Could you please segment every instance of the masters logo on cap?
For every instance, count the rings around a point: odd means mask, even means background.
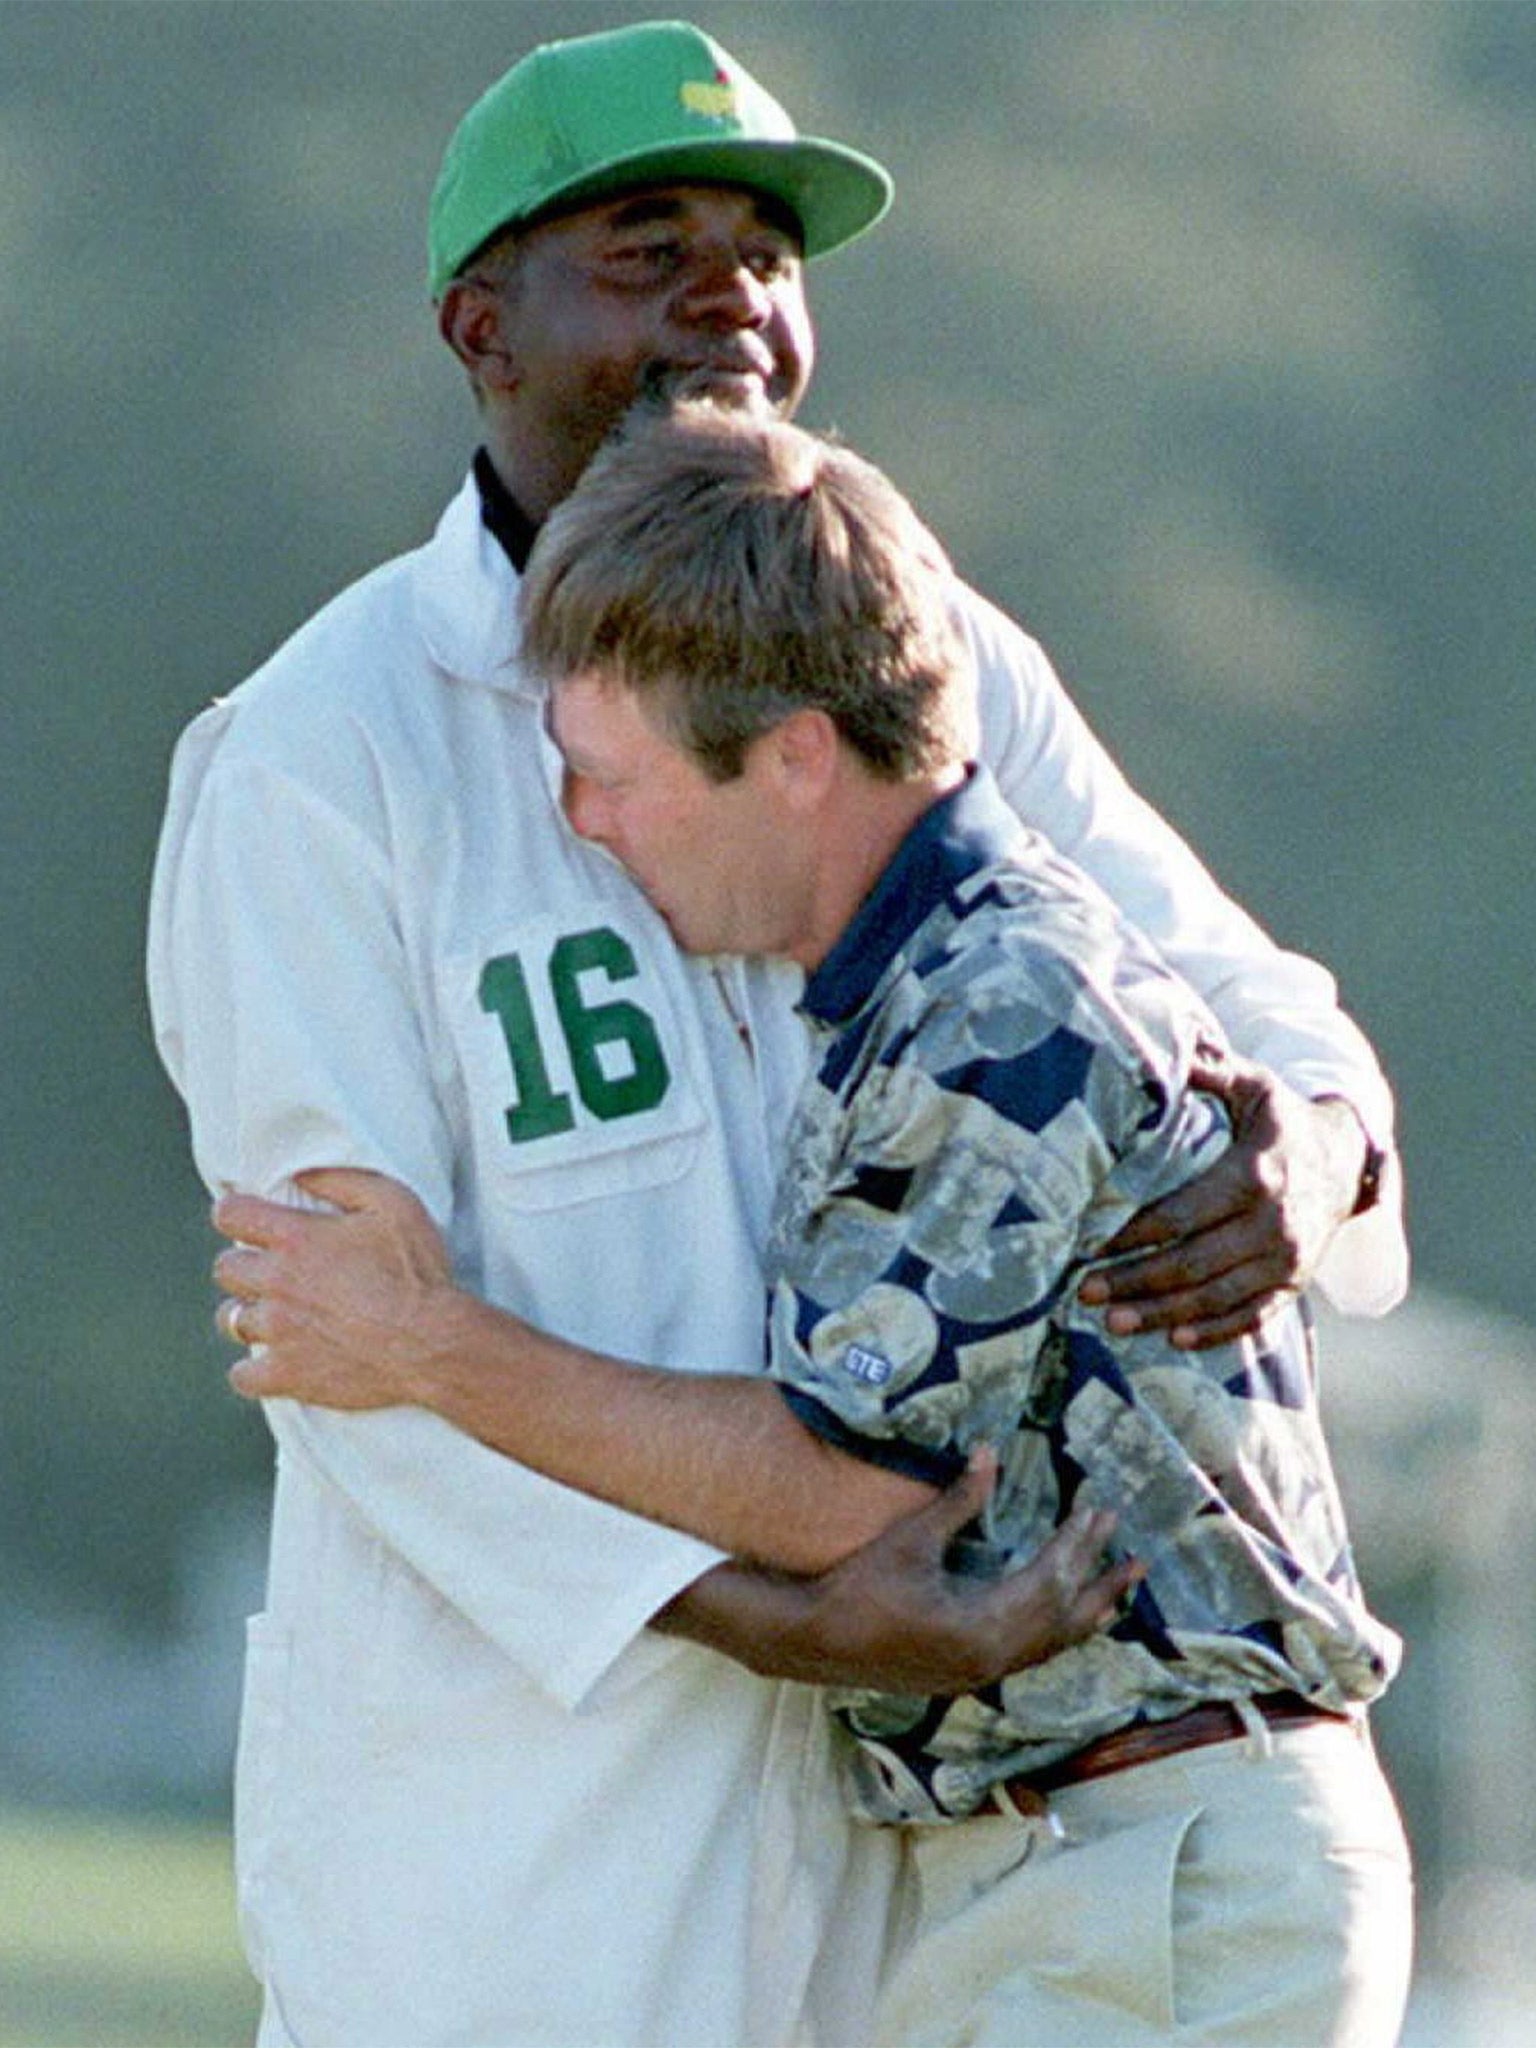
[[[680,100],[687,111],[723,120],[735,115],[735,91],[727,75],[721,72],[710,82],[686,81],[680,89]]]
[[[647,184],[666,182],[730,183],[761,192],[788,208],[801,224],[806,256],[818,256],[848,241],[879,219],[891,201],[891,179],[875,161],[841,144],[800,135],[787,111],[713,40],[685,22],[652,22],[540,46],[514,66],[467,113],[450,141],[430,206],[429,281],[434,298],[495,234],[545,213]]]

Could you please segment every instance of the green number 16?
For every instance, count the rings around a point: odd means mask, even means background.
[[[611,984],[631,979],[639,972],[632,950],[619,934],[607,927],[561,937],[549,956],[547,974],[577,1096],[589,1114],[605,1122],[636,1115],[653,1108],[665,1096],[671,1077],[653,1020],[641,1006],[623,999],[593,1003],[584,999],[579,977],[589,971],[601,972]],[[507,1130],[514,1145],[572,1130],[576,1119],[570,1095],[553,1085],[520,954],[492,958],[483,969],[479,985],[480,1006],[499,1021],[512,1067],[518,1100],[506,1110]],[[626,1071],[616,1077],[605,1070],[600,1054],[604,1046],[624,1046]]]

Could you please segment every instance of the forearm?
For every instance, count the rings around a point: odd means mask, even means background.
[[[566,1342],[457,1291],[443,1296],[423,1321],[408,1378],[409,1397],[491,1447],[569,1486],[688,1532],[733,1554],[792,1572],[818,1572],[848,1555],[929,1494],[929,1488],[845,1455],[821,1441],[795,1419],[770,1381],[736,1375],[678,1372],[628,1363]]]
[[[760,1377],[673,1371],[637,1365],[550,1336],[455,1287],[442,1237],[409,1188],[378,1175],[320,1168],[300,1176],[303,1193],[327,1207],[311,1213],[234,1192],[215,1205],[215,1224],[232,1241],[215,1262],[215,1278],[256,1322],[223,1328],[254,1350],[231,1369],[231,1384],[252,1399],[292,1398],[324,1408],[418,1407],[437,1414],[464,1435],[566,1486],[729,1551],[793,1570],[818,1572],[863,1545],[932,1490],[829,1446],[798,1422],[772,1384]]]
[[[825,1576],[800,1576],[735,1560],[701,1575],[651,1618],[652,1628],[708,1646],[761,1676],[824,1686],[859,1686],[900,1693],[953,1695],[993,1681],[1009,1670],[1013,1647],[990,1607],[967,1608],[943,1579],[937,1557],[910,1581],[871,1582],[857,1575],[844,1587],[836,1570]]]
[[[732,1562],[721,1565],[697,1579],[652,1617],[651,1626],[661,1633],[681,1636],[715,1650],[763,1676],[821,1683],[835,1682],[840,1674],[827,1672],[825,1658],[804,1640],[813,1605],[813,1581],[782,1572]]]

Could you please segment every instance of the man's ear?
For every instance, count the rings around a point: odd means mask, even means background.
[[[439,332],[478,388],[506,392],[516,389],[517,376],[508,336],[504,293],[471,277],[451,281],[438,304],[437,315]]]
[[[771,734],[775,761],[787,800],[797,807],[808,809],[824,801],[836,782],[840,770],[843,744],[833,719],[820,708],[806,706],[792,712],[773,728]]]

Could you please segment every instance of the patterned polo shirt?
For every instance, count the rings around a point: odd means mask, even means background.
[[[959,1545],[964,1567],[995,1574],[1030,1556],[1082,1496],[1118,1512],[1116,1543],[1146,1562],[1147,1576],[1109,1631],[967,1698],[930,1700],[842,1690],[832,1703],[850,1734],[855,1803],[871,1819],[941,1820],[973,1812],[1000,1778],[1049,1763],[1132,1720],[1169,1718],[1200,1702],[1289,1689],[1342,1713],[1378,1695],[1397,1665],[1399,1644],[1365,1609],[1317,1411],[1310,1316],[1300,1304],[1271,1317],[1260,1336],[1202,1352],[1176,1352],[1159,1333],[1117,1339],[1074,1298],[1084,1273],[1131,1214],[1209,1165],[1230,1142],[1222,1107],[1186,1085],[1196,1046],[1220,1042],[1220,1029],[1199,999],[1125,923],[1088,878],[1020,826],[983,770],[920,819],[803,996],[819,1040],[818,1063],[798,1106],[769,1249],[771,1366],[797,1414],[822,1436],[858,1455],[942,1485],[980,1441],[997,1447],[1002,1471],[986,1516]]]

